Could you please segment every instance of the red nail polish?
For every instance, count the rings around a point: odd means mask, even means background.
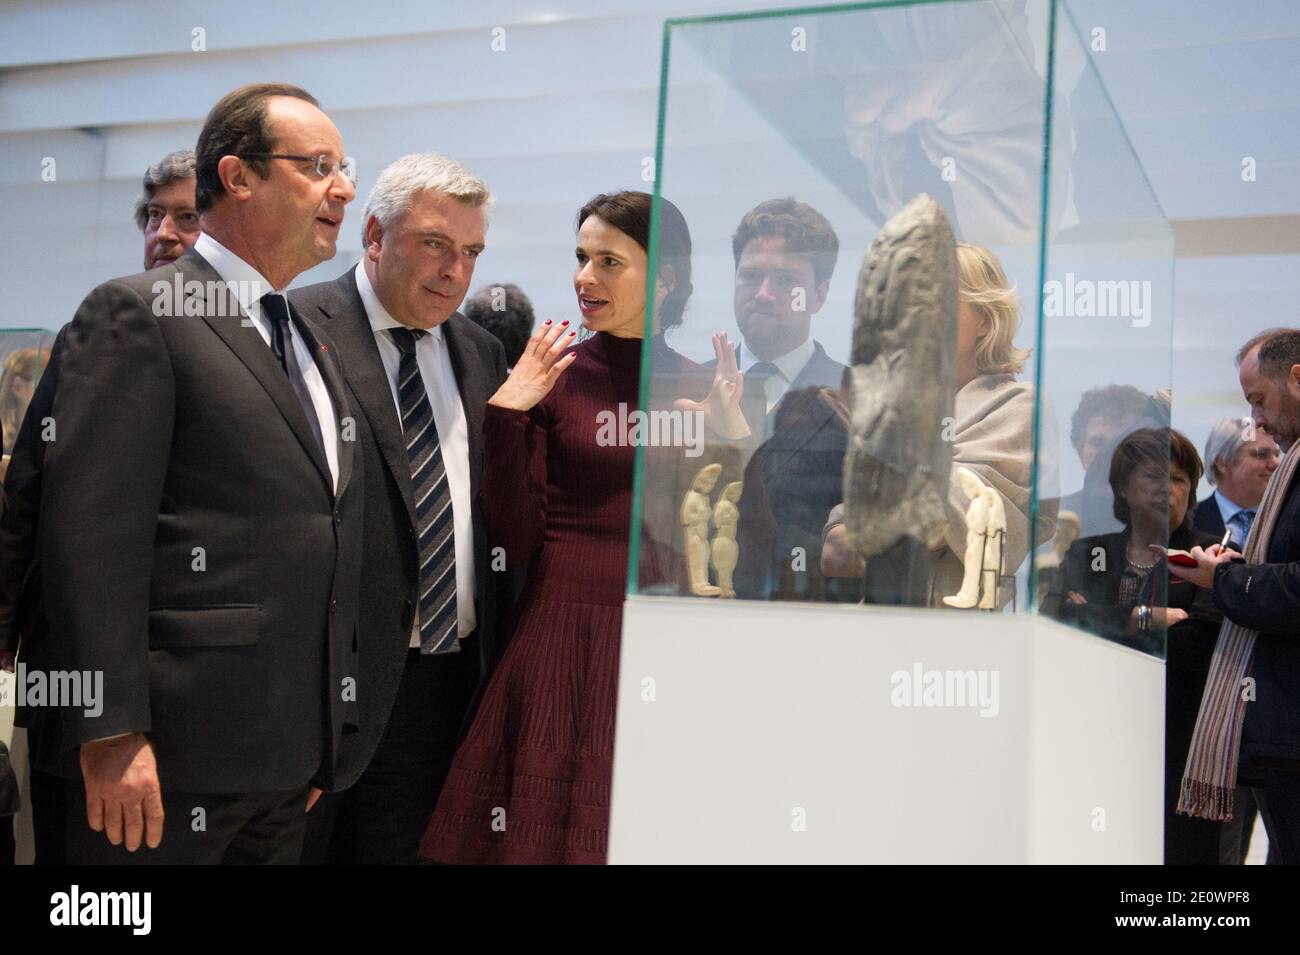
[[[569,324],[569,320],[565,320],[562,322],[562,326],[566,326]]]

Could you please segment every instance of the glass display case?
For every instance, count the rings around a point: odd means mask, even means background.
[[[1165,606],[1178,598],[1151,546],[1175,543],[1188,488],[1169,461],[1173,236],[1090,59],[1105,37],[1054,0],[943,0],[879,3],[669,21],[665,29],[648,296],[656,302],[632,441],[638,446],[632,545],[622,635],[610,847],[611,862],[1159,862],[1164,801]]]
[[[1163,657],[1167,579],[1148,544],[1168,545],[1176,502],[1168,492],[1173,236],[1087,53],[1097,37],[1073,23],[1068,7],[1043,0],[954,0],[879,4],[671,21],[665,33],[650,296],[665,274],[684,316],[661,304],[642,384],[648,434],[640,447],[629,593],[720,600],[906,605],[938,612],[1044,614],[1150,654]],[[923,195],[940,211],[934,237],[919,236],[907,207]],[[712,339],[723,331],[735,349],[738,377]],[[900,246],[885,225],[892,219],[909,234]]]
[[[50,330],[33,329],[0,329],[0,429],[3,433],[3,454],[7,457],[10,453],[37,382],[45,370],[55,335]]]

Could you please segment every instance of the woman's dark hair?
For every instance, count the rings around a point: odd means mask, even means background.
[[[687,302],[693,290],[691,279],[691,263],[692,241],[686,221],[678,208],[666,198],[660,197],[658,270],[671,269],[675,284],[659,307],[660,328],[664,331],[681,324]],[[628,235],[649,255],[650,221],[653,196],[636,190],[596,195],[581,208],[577,216],[576,228],[580,229],[585,220],[593,215]]]
[[[519,361],[530,337],[535,321],[533,306],[527,296],[517,285],[508,283],[483,287],[463,303],[461,310],[465,316],[498,339],[505,350],[507,367],[513,367]]]
[[[1196,490],[1203,472],[1202,462],[1194,446],[1181,432],[1170,428],[1147,428],[1136,430],[1124,438],[1116,448],[1110,463],[1109,481],[1114,497],[1113,512],[1117,520],[1127,526],[1131,521],[1131,510],[1123,492],[1133,474],[1144,466],[1152,465],[1163,471],[1181,470],[1188,477],[1190,485],[1187,511],[1184,516],[1184,525],[1190,526],[1196,505]],[[1168,529],[1171,534],[1177,529],[1172,527]]]

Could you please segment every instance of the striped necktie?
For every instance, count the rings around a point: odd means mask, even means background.
[[[1232,532],[1231,541],[1237,545],[1236,549],[1240,551],[1243,549],[1256,513],[1255,509],[1241,509],[1229,519],[1229,527]]]
[[[392,328],[389,334],[401,353],[398,374],[398,402],[410,468],[418,531],[419,588],[418,617],[422,655],[459,652],[453,513],[450,492],[436,425],[416,355],[416,341],[427,333],[418,329]]]

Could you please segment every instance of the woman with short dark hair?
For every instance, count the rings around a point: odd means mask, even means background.
[[[1222,617],[1210,593],[1170,574],[1163,551],[1219,542],[1193,529],[1195,490],[1202,473],[1202,463],[1192,443],[1177,430],[1149,427],[1132,432],[1116,448],[1109,467],[1115,518],[1125,525],[1123,531],[1077,539],[1066,552],[1058,590],[1047,599],[1044,609],[1064,621],[1146,652],[1160,652],[1160,633],[1167,630],[1165,734],[1165,864],[1218,864],[1221,823],[1175,814],[1179,786]]]
[[[651,349],[656,380],[703,383],[696,396],[737,367],[733,348],[722,335],[714,338],[720,369],[716,376],[666,348],[657,332],[680,322],[690,290],[690,237],[680,211],[661,199],[660,251],[652,301],[647,299],[651,196],[627,192],[595,197],[579,211],[574,288],[587,337],[580,342],[568,323],[545,322],[529,341],[508,379],[490,400],[485,419],[483,503],[491,548],[505,557],[506,569],[528,566],[528,584],[516,608],[513,635],[456,756],[421,845],[421,857],[442,863],[603,863],[606,855],[622,608],[627,575],[635,448],[626,435],[611,435],[600,424],[638,409],[642,357]],[[719,400],[717,423],[739,406]],[[644,345],[649,307],[652,342]],[[655,452],[683,453],[681,448],[654,448]]]

